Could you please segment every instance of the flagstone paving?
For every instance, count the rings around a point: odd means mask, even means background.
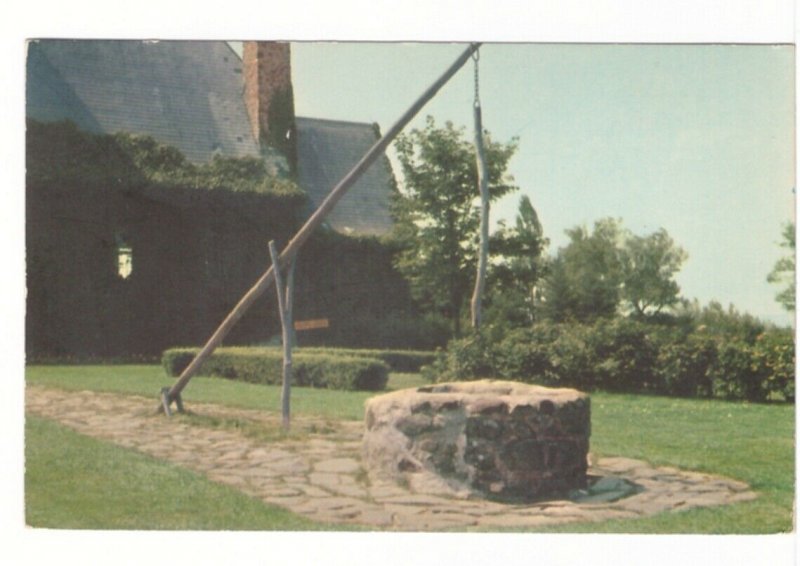
[[[348,421],[327,422],[321,419],[293,417],[293,429],[308,431],[299,438],[261,438],[235,430],[205,426],[184,415],[170,418],[155,413],[157,399],[85,391],[71,392],[30,385],[26,391],[26,409],[29,414],[52,419],[82,434],[118,444],[198,472],[213,481],[232,487],[267,503],[277,505],[316,521],[364,525],[378,529],[424,531],[517,527],[532,528],[572,522],[632,518],[699,507],[709,507],[750,500],[757,496],[745,483],[718,476],[666,467],[654,467],[645,462],[626,458],[602,458],[591,466],[589,474],[617,481],[619,477],[638,486],[635,494],[622,498],[589,494],[581,500],[510,504],[445,493],[418,492],[412,487],[370,477],[363,468],[360,455],[363,423]],[[246,422],[252,427],[275,431],[280,425],[280,415],[208,404],[191,403],[191,415]]]

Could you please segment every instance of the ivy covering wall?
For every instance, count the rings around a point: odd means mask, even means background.
[[[29,361],[40,359],[157,357],[166,347],[202,344],[269,265],[268,243],[271,238],[282,248],[301,224],[305,195],[291,180],[275,178],[260,160],[219,158],[200,166],[189,163],[177,150],[157,144],[150,138],[125,135],[94,135],[81,132],[69,123],[43,124],[29,121],[27,136],[26,226],[27,281],[26,348]],[[405,281],[392,269],[391,250],[376,238],[353,238],[322,230],[315,234],[302,250],[297,269],[295,318],[329,318],[330,327],[298,336],[302,344],[332,344],[355,341],[352,346],[426,347],[423,330],[407,324],[413,331],[398,342],[397,335],[382,335],[374,329],[391,328],[394,320],[415,320]],[[274,291],[265,293],[226,339],[226,345],[262,343],[279,332]],[[120,249],[130,250],[131,273],[123,278],[118,265]]]

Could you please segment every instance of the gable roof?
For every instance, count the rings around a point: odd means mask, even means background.
[[[299,183],[308,193],[312,205],[316,208],[337,184],[364,155],[379,137],[377,127],[370,124],[297,117],[296,122]],[[340,231],[374,235],[386,234],[391,228],[392,223],[389,211],[389,199],[391,194],[393,177],[388,159],[376,161],[349,190],[327,218],[328,224]]]
[[[122,131],[150,135],[162,143],[176,147],[192,162],[206,162],[216,153],[233,157],[260,156],[259,147],[252,135],[248,116],[241,98],[241,60],[225,42],[166,41],[154,42],[127,40],[43,40],[30,42],[28,51],[27,116],[45,122],[70,119],[85,131],[110,134]]]

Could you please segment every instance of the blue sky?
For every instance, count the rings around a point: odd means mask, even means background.
[[[623,219],[624,226],[641,235],[663,227],[690,255],[678,278],[684,296],[706,302],[713,300],[785,325],[793,319],[773,300],[778,288],[765,282],[768,273],[783,251],[779,246],[782,225],[794,217],[794,49],[790,46],[752,45],[485,44],[481,49],[480,72],[484,125],[498,141],[519,137],[519,149],[509,168],[522,190],[494,206],[492,220],[514,217],[520,194],[529,194],[551,242],[550,254],[566,243],[565,229],[609,216]],[[379,123],[384,132],[463,49],[463,44],[339,43],[293,43],[292,48],[295,101],[297,115]],[[410,127],[421,126],[426,114],[470,128],[474,70],[470,61],[423,111]]]

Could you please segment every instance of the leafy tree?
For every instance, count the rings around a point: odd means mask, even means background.
[[[566,230],[571,242],[565,247],[560,249],[550,265],[545,279],[543,309],[548,317],[556,321],[586,321],[613,316],[617,311],[621,296],[620,290],[623,280],[623,264],[621,250],[623,233],[618,220],[608,218],[596,221],[592,232],[581,226]]]
[[[615,315],[623,305],[639,316],[655,317],[665,308],[679,304],[679,288],[674,278],[687,256],[686,252],[676,245],[664,228],[645,236],[636,236],[623,229],[620,220],[606,218],[596,222],[591,233],[584,226],[566,230],[571,242],[560,250],[548,267],[548,274],[545,278],[543,308],[548,317],[556,321],[574,320],[584,322]]]
[[[779,284],[784,286],[783,290],[776,295],[776,299],[787,311],[795,311],[795,225],[792,221],[784,226],[782,247],[788,249],[791,253],[778,260],[767,278],[768,282]]]
[[[549,242],[544,236],[542,227],[537,214],[528,196],[523,195],[520,200],[518,212],[514,225],[509,227],[501,220],[491,242],[491,250],[497,255],[492,267],[490,279],[491,295],[487,318],[496,320],[500,319],[512,326],[522,326],[531,324],[534,320],[534,311],[537,287],[545,268],[543,253]]]
[[[442,314],[452,322],[455,335],[460,334],[461,313],[470,292],[475,271],[479,222],[479,212],[475,202],[478,195],[476,162],[473,145],[464,139],[464,130],[448,122],[440,129],[432,117],[428,117],[424,128],[399,137],[395,145],[405,180],[392,205],[395,224],[394,238],[401,248],[396,257],[396,266],[409,282],[412,294],[422,307]],[[506,171],[509,160],[516,150],[516,139],[506,144],[495,142],[486,133],[485,142],[490,200],[494,200],[517,188]]]
[[[665,230],[662,228],[647,236],[629,236],[624,243],[622,254],[622,298],[635,313],[640,316],[656,315],[664,309],[678,303],[680,288],[673,278],[687,257],[686,251],[677,246]]]

